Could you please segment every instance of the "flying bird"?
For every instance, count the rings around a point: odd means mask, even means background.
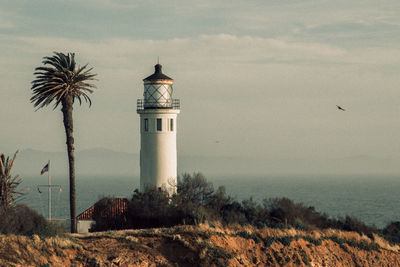
[[[336,105],[338,109],[342,111],[347,111],[345,109],[338,105]]]

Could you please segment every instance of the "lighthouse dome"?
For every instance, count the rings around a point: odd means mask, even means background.
[[[173,101],[172,97],[173,89],[172,87],[173,83],[173,79],[162,73],[162,65],[158,63],[155,67],[155,72],[151,75],[144,79],[143,78],[144,84],[144,109],[159,108],[172,108]]]
[[[146,82],[147,81],[165,80],[173,81],[173,79],[162,73],[162,65],[160,64],[156,64],[155,66],[155,70],[154,74],[151,75],[144,79],[142,80]]]

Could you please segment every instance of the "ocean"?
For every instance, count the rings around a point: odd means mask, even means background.
[[[400,176],[375,175],[367,176],[363,175],[335,176],[269,176],[265,175],[261,176],[210,175],[206,178],[214,184],[215,188],[222,185],[226,187],[226,192],[238,200],[247,199],[251,197],[258,202],[266,198],[287,197],[297,202],[301,202],[308,206],[313,206],[318,212],[324,212],[333,217],[350,215],[358,218],[370,225],[375,225],[380,228],[393,221],[400,221]],[[123,176],[77,176],[76,181],[77,203],[77,214],[81,213],[102,197],[106,196],[117,197],[130,197],[135,189],[139,187],[139,178]],[[46,217],[48,216],[48,194],[46,188],[40,188],[41,194],[37,189],[37,185],[47,185],[47,175],[33,177],[25,177],[19,189],[26,188],[26,193],[19,202],[26,204]],[[63,219],[69,218],[69,189],[67,177],[53,177],[52,183],[60,185],[63,190],[53,189],[52,213],[54,218]]]

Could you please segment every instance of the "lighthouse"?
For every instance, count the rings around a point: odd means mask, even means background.
[[[169,194],[176,192],[177,180],[177,144],[176,140],[177,126],[177,116],[180,112],[180,104],[179,99],[173,99],[173,79],[162,73],[162,65],[156,64],[154,73],[143,80],[144,84],[144,90],[143,99],[138,99],[137,104],[137,112],[140,117],[140,191],[143,192],[150,187],[162,188],[168,191]]]

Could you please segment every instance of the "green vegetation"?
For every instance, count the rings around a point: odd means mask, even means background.
[[[63,114],[63,120],[65,131],[69,165],[70,201],[71,232],[76,233],[76,210],[75,177],[75,168],[73,128],[73,120],[72,113],[74,101],[78,100],[81,105],[83,99],[91,105],[91,101],[88,94],[93,92],[92,88],[97,87],[87,81],[93,80],[96,75],[91,73],[92,68],[87,69],[87,64],[83,66],[77,66],[74,53],[68,53],[66,54],[54,52],[55,55],[51,57],[44,57],[42,62],[45,66],[36,68],[34,74],[37,78],[32,81],[32,86],[31,88],[33,95],[30,100],[38,109],[50,105],[54,100],[54,110],[60,103],[62,107],[61,110]]]
[[[400,223],[399,221],[397,222],[393,222],[386,226],[383,230],[383,234],[386,239],[391,242],[394,243],[400,244]]]
[[[352,231],[364,234],[373,239],[373,234],[378,234],[393,242],[399,243],[400,233],[400,224],[393,223],[382,231],[373,226],[368,226],[358,219],[350,216],[336,218],[332,218],[318,212],[313,208],[300,203],[295,203],[287,198],[264,199],[261,204],[256,202],[251,198],[240,202],[227,195],[224,186],[215,190],[212,183],[208,182],[200,172],[192,175],[184,174],[177,187],[177,194],[169,196],[167,192],[161,189],[151,188],[144,192],[135,191],[129,202],[127,211],[118,218],[112,219],[101,216],[103,210],[111,209],[112,201],[105,197],[95,204],[95,211],[94,218],[96,222],[91,231],[102,231],[112,229],[139,229],[144,228],[167,227],[183,224],[194,225],[207,222],[213,226],[212,222],[218,221],[224,225],[235,224],[254,226],[260,228],[264,227],[281,228],[294,228],[303,230],[326,229],[330,228],[347,231]],[[266,247],[276,241],[288,246],[294,237],[283,237],[278,240],[272,239],[264,240]],[[260,237],[244,232],[240,232],[235,235],[248,239],[253,239],[256,243],[260,242]],[[364,249],[374,249],[371,244],[363,243],[350,243],[346,241],[348,245]],[[303,238],[316,245],[321,245],[322,239],[312,239],[308,237]],[[343,245],[339,240],[332,240]]]
[[[3,209],[7,209],[12,207],[17,196],[22,194],[22,192],[17,192],[16,188],[22,181],[17,174],[14,178],[11,174],[11,170],[17,155],[18,151],[14,154],[13,159],[8,158],[10,157],[5,158],[4,154],[0,154],[0,207]]]
[[[46,219],[35,211],[24,205],[14,203],[18,197],[24,193],[17,190],[17,186],[23,181],[17,176],[12,176],[11,172],[17,153],[16,151],[12,160],[8,156],[7,158],[1,153],[0,158],[0,233],[5,234],[14,234],[31,235],[36,234],[42,236],[52,236],[63,232],[62,228],[46,221]]]
[[[0,210],[0,234],[11,234],[28,235],[30,236],[35,234],[41,236],[51,236],[60,235],[65,232],[64,228],[55,224],[49,222],[41,215],[27,206],[22,204],[18,204],[7,210]]]

